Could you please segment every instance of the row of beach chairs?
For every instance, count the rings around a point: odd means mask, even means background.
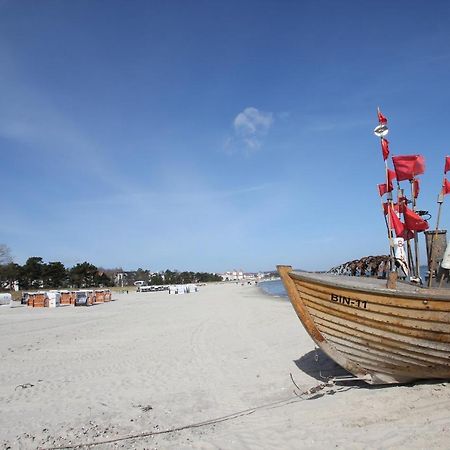
[[[56,307],[62,305],[85,306],[90,306],[96,304],[103,303],[111,301],[112,297],[111,291],[108,289],[101,289],[97,290],[73,290],[49,291],[27,292],[23,293],[22,296],[21,303],[31,307]]]

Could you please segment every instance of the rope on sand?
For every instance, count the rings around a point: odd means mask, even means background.
[[[198,428],[223,422],[252,414],[258,410],[280,407],[286,405],[299,402],[305,400],[315,399],[326,394],[334,394],[336,390],[331,390],[320,395],[317,395],[318,392],[334,385],[332,382],[323,382],[309,389],[299,393],[294,390],[295,398],[290,398],[262,405],[204,421],[164,430],[143,432],[136,434],[131,434],[115,438],[105,440],[52,447],[47,447],[42,450],[58,450],[67,449],[88,448],[93,447],[98,445],[109,444],[132,439],[136,439],[158,435],[179,432],[187,429]],[[297,389],[299,388],[290,373],[292,381]]]

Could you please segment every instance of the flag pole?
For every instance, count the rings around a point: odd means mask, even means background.
[[[390,269],[387,282],[387,287],[392,289],[396,287],[397,273],[395,269],[395,255],[394,248],[392,227],[391,218],[389,213],[389,209],[393,207],[392,194],[391,192],[387,192],[388,213],[387,216],[388,233],[388,237],[390,248]],[[384,131],[380,130],[380,134],[374,133],[380,137],[380,143],[383,150],[383,137],[388,131],[386,124],[387,120],[382,117],[379,107],[377,109],[377,114],[379,121],[379,127],[382,128],[383,124],[386,127]],[[384,158],[385,166],[385,171],[386,187],[389,188],[389,177],[387,161],[387,157]]]
[[[410,272],[415,273],[414,265],[414,261],[411,248],[411,243],[410,243],[407,235],[405,236],[406,244],[406,250],[408,254],[408,267]],[[398,190],[401,196],[404,200],[404,206],[408,206],[407,202],[405,198],[405,193],[403,189],[400,189],[400,184],[398,180],[397,179],[398,189]],[[405,213],[403,210],[403,221],[405,221]]]
[[[408,266],[409,272],[408,277],[410,277],[411,273],[415,273],[415,268],[410,241],[408,238],[407,231],[404,240],[406,240],[407,251],[408,259]],[[398,196],[398,200],[399,210],[400,208],[400,199],[402,199],[402,205],[407,208],[407,200],[405,197],[404,190],[400,188],[400,184],[398,180],[397,179],[398,191],[399,195]],[[403,209],[403,219],[405,222],[405,214]]]
[[[387,207],[385,211],[382,195],[380,198],[381,200],[381,210],[382,210],[385,222],[387,234],[389,242],[391,242],[391,238],[392,228],[390,221],[389,212],[389,207],[390,202],[391,192],[387,192],[387,204],[386,202]],[[392,246],[389,247],[392,249]]]
[[[415,262],[415,270],[414,272],[416,277],[420,279],[419,266],[419,254],[418,237],[418,233],[415,229],[414,232],[414,240]],[[410,182],[411,192],[413,211],[416,212],[416,201],[414,189],[414,184],[415,176]]]
[[[395,254],[394,253],[393,232],[392,228],[391,219],[389,214],[387,214],[388,233],[388,237],[390,246],[391,264],[391,271],[393,271],[393,267],[395,267],[394,258]],[[389,174],[388,169],[387,160],[388,159],[384,160],[385,164],[385,168],[386,186],[388,189],[389,185]],[[393,206],[392,193],[388,191],[387,196],[388,208]],[[381,145],[383,140],[383,137],[381,137]]]

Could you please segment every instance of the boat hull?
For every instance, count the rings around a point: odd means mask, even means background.
[[[405,285],[395,290],[386,289],[384,281],[378,280],[294,272],[290,266],[278,266],[278,270],[285,286],[292,304],[303,325],[317,345],[340,365],[354,375],[370,384],[381,384],[402,383],[423,379],[450,379],[450,296],[439,292]]]

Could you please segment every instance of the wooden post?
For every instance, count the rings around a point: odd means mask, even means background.
[[[409,239],[405,238],[407,250],[408,262],[407,262],[409,273],[408,275],[411,276],[411,273],[415,273],[415,267],[410,241]],[[400,209],[400,198],[405,199],[404,202],[404,206],[407,206],[407,204],[404,193],[404,190],[400,188],[400,184],[399,183],[397,179],[398,193],[398,204]],[[405,222],[405,216],[403,212],[403,219]]]
[[[438,208],[438,212],[436,224],[435,232],[432,237],[430,248],[431,246],[430,255],[430,270],[429,274],[428,287],[431,287],[433,274],[434,273],[435,263],[434,259],[435,253],[434,241],[438,233],[439,227],[440,218],[442,206],[443,201],[444,197],[442,190],[438,197],[437,201],[439,205]],[[441,280],[440,285],[442,281],[443,280]]]
[[[396,289],[396,285],[398,276],[398,273],[394,271],[390,272],[389,271],[387,282],[387,288],[390,289]]]

